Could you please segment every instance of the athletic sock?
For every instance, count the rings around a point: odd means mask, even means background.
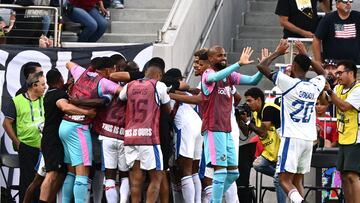
[[[183,198],[182,193],[181,183],[177,184],[171,183],[172,190],[173,194],[173,202],[175,203],[180,202],[184,202]]]
[[[120,194],[120,203],[124,203],[128,202],[130,194],[129,178],[127,177],[125,177],[121,179]]]
[[[108,203],[118,203],[119,195],[118,197],[118,192],[116,191],[115,180],[111,179],[106,179],[105,182],[105,193],[106,199]]]
[[[293,203],[300,203],[304,200],[302,196],[300,194],[297,189],[293,189],[289,191],[288,196]]]
[[[75,202],[78,203],[85,203],[88,195],[88,177],[86,176],[76,176],[74,186],[74,194]]]
[[[205,193],[204,197],[202,201],[204,203],[209,203],[211,199],[212,195],[212,185],[205,187],[204,191]]]
[[[227,171],[224,167],[223,169],[215,170],[212,183],[212,197],[211,199],[213,203],[221,203],[222,201],[223,196],[224,192],[224,186],[227,175]]]
[[[70,172],[68,172],[63,184],[62,189],[62,203],[70,203],[73,197],[73,191],[75,179],[75,174]]]
[[[101,201],[103,197],[103,193],[104,189],[103,185],[104,179],[104,174],[103,172],[99,170],[95,170],[94,176],[92,182],[93,201],[93,202],[98,203],[96,202],[101,202]]]
[[[195,193],[195,203],[200,203],[201,201],[201,194],[202,188],[200,178],[198,174],[199,173],[196,173],[192,175],[193,183],[194,183]]]
[[[192,177],[193,176],[186,176],[181,179],[182,194],[185,202],[191,203],[194,202],[195,198],[195,192],[194,183]]]
[[[238,179],[239,175],[238,169],[233,169],[235,170],[227,170],[227,174],[224,186],[224,194],[232,184]]]
[[[236,182],[233,182],[233,183],[228,189],[225,193],[225,199],[226,201],[224,202],[231,203],[238,203],[239,201],[237,191],[237,187]]]

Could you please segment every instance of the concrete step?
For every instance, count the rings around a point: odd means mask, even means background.
[[[256,52],[260,53],[261,49],[263,48],[267,48],[272,51],[275,49],[279,42],[279,39],[238,39],[234,39],[233,42],[233,48],[234,52],[241,52],[244,47],[248,46],[252,47],[255,51]],[[256,53],[253,54],[256,55]]]
[[[169,13],[170,9],[130,9],[126,8],[124,9],[110,9],[111,15],[111,20],[114,21],[159,21],[161,20],[165,22],[165,20],[167,17]]]
[[[141,8],[145,9],[147,8],[164,9],[170,9],[172,6],[174,2],[174,0],[155,0],[157,1],[151,0],[125,0],[124,5],[125,3],[125,8]]]
[[[272,38],[279,39],[281,38],[283,34],[283,30],[282,27],[278,26],[254,26],[246,25],[244,26],[240,26],[239,29],[239,34],[238,38],[240,39],[245,38]]]
[[[132,34],[156,34],[159,29],[161,29],[164,23],[165,22],[146,22],[140,21],[142,22],[121,21],[112,21],[111,24],[111,29],[112,33]]]
[[[278,17],[276,14],[269,12],[248,12],[246,13],[245,14],[245,25],[250,25],[267,26],[279,26]]]
[[[120,43],[146,43],[155,42],[157,35],[155,34],[127,34],[109,33],[105,33],[99,40],[98,42]]]
[[[63,31],[62,33],[61,42],[77,42],[78,37],[76,33],[74,32],[67,31]]]
[[[275,11],[276,6],[277,2],[275,1],[266,1],[262,0],[260,1],[249,1],[249,7],[250,12],[270,12],[274,13]]]

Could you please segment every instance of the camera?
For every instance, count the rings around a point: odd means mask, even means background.
[[[249,116],[251,115],[251,110],[249,106],[250,105],[248,105],[245,103],[238,105],[235,109],[235,116],[236,116],[244,115],[246,112],[247,116]]]
[[[336,78],[332,75],[327,75],[326,80],[330,85],[333,85],[336,80]]]

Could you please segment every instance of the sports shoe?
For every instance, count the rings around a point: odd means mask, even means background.
[[[113,1],[112,5],[113,7],[114,8],[119,9],[123,9],[124,7],[124,5],[119,1]]]

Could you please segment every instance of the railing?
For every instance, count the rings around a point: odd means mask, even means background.
[[[30,19],[36,15],[34,14],[30,14],[28,18],[25,10],[43,10],[51,12],[50,19],[50,24],[53,23],[54,25],[54,29],[50,30],[50,27],[48,31],[53,31],[53,39],[54,41],[53,46],[57,47],[60,45],[60,41],[59,22],[59,13],[58,8],[54,7],[46,6],[23,6],[11,4],[0,4],[0,8],[12,10],[18,10],[16,11],[24,10],[24,14],[16,13],[16,17],[19,19]],[[40,36],[29,36],[31,37],[24,36],[26,37],[18,36],[12,36],[11,33],[7,35],[9,36],[5,36],[5,39],[18,40],[20,40],[19,41],[28,39],[29,40],[35,40],[35,37],[38,41]],[[9,32],[19,32],[16,34],[20,34],[23,33],[27,31],[35,31],[40,32],[40,30],[38,29],[18,29],[14,28]],[[42,23],[42,21],[40,22],[22,21],[18,20],[17,22],[15,19],[15,25],[18,25],[20,23],[26,24],[27,23],[33,23],[33,25],[36,25],[36,23]],[[44,16],[42,16],[36,16],[36,18],[40,18]]]
[[[224,2],[224,0],[220,0],[216,2],[214,8],[215,11],[212,17],[210,22],[204,29],[205,33],[202,34],[199,40],[200,44],[200,46],[196,46],[193,52],[198,49],[200,49],[204,48],[205,44],[206,43],[208,39],[212,29],[219,14]],[[191,57],[186,67],[185,73],[186,77],[186,82],[189,82],[190,79],[194,70],[192,66],[191,65],[193,59]]]
[[[165,23],[164,24],[161,30],[158,30],[156,43],[160,43],[163,42],[163,36],[166,32],[168,30],[175,30],[177,27],[173,25],[172,24],[174,17],[179,6],[181,2],[181,0],[175,0],[168,16]]]

